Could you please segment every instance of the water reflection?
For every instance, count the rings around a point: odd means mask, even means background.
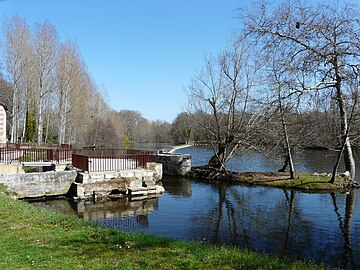
[[[36,201],[30,202],[35,206],[72,215],[76,215],[81,218],[87,220],[103,225],[107,227],[116,228],[128,231],[133,231],[139,228],[147,228],[149,224],[148,218],[148,214],[157,210],[158,206],[158,202],[157,198],[148,198],[140,200],[136,200],[127,198],[120,198],[118,199],[94,202],[88,201],[57,200],[43,201]]]
[[[355,200],[356,193],[353,191],[346,195],[346,201],[345,216],[343,219],[339,211],[337,204],[336,195],[333,193],[330,194],[332,199],[335,213],[339,222],[339,227],[341,231],[344,238],[344,242],[343,249],[344,247],[343,261],[342,268],[347,269],[352,269],[355,267],[351,245],[351,223],[353,216]]]
[[[360,226],[359,203],[355,199],[358,191],[354,191],[347,194],[309,194],[262,187],[254,187],[223,185],[211,185],[194,180],[171,178],[167,178],[162,181],[167,192],[161,197],[142,201],[118,200],[103,202],[74,202],[63,200],[33,203],[38,206],[77,215],[87,220],[109,227],[127,231],[146,232],[153,234],[183,239],[201,241],[217,245],[227,245],[240,247],[276,255],[323,262],[328,266],[352,269],[360,267],[360,243],[359,238]]]
[[[360,269],[360,200],[356,200],[359,190],[344,194],[310,194],[263,187],[254,187],[224,184],[209,184],[193,179],[168,177],[162,180],[166,192],[161,197],[142,201],[120,200],[106,202],[86,203],[76,203],[65,201],[56,201],[36,203],[41,207],[45,207],[79,216],[105,226],[128,231],[145,232],[157,235],[190,240],[195,240],[218,245],[224,244],[288,257],[324,262],[326,266],[347,269]],[[303,155],[298,166],[304,171],[315,171],[319,172],[328,171],[329,166],[332,166],[331,155],[316,152],[309,156]],[[263,159],[256,161],[256,155],[247,161],[248,167],[243,167],[244,171],[256,171],[249,165],[264,166],[262,170],[271,170],[272,163]],[[193,163],[198,164],[196,157],[193,152]],[[206,154],[208,150],[204,149],[201,153]]]
[[[163,186],[167,193],[176,196],[183,197],[187,197],[191,196],[192,192],[191,187],[191,182],[189,178],[181,177],[172,177],[168,176],[167,179],[163,185]]]
[[[285,235],[285,240],[284,247],[285,255],[288,248],[292,222],[292,215],[294,211],[295,193],[294,191],[288,191],[284,190],[285,198],[286,198],[286,202],[288,205],[289,210],[288,215],[287,223],[287,227]],[[290,197],[289,195],[288,193],[290,193]]]

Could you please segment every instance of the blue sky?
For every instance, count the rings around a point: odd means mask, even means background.
[[[115,110],[129,109],[138,111],[149,120],[163,120],[171,122],[175,119],[176,115],[182,111],[187,101],[185,90],[189,86],[191,78],[202,68],[205,56],[216,54],[226,46],[226,39],[230,36],[231,32],[239,26],[239,21],[236,17],[235,9],[249,4],[251,1],[231,0],[90,0],[63,0],[59,1],[41,0],[6,0],[0,2],[0,17],[16,15],[26,18],[29,25],[33,28],[34,22],[43,22],[46,18],[55,26],[62,41],[72,39],[77,41],[84,59],[88,66],[88,70],[100,88],[107,90],[107,102]]]

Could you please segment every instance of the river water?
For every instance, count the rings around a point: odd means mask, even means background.
[[[141,201],[119,200],[97,203],[83,202],[77,203],[65,200],[34,202],[38,206],[56,210],[75,215],[105,226],[133,232],[144,232],[179,239],[201,241],[209,244],[234,246],[276,255],[321,262],[330,267],[353,269],[360,269],[360,189],[346,194],[312,194],[262,187],[216,184],[209,184],[199,180],[173,177],[164,177],[163,182],[166,191],[161,197]],[[329,172],[335,157],[326,151],[308,151],[295,159],[298,171],[315,172]],[[235,157],[229,164],[230,169],[240,171],[275,171],[282,166],[273,160],[254,153]],[[211,155],[210,149],[199,147],[179,149],[178,153],[191,153],[194,166],[205,164]]]

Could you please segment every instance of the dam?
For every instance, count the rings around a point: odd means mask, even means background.
[[[161,181],[163,175],[185,175],[191,170],[191,156],[166,153],[133,150],[101,149],[96,150],[82,149],[20,149],[0,148],[0,184],[4,184],[15,198],[21,199],[60,196],[67,196],[81,200],[96,200],[122,196],[143,197],[156,196],[164,192]],[[38,172],[27,172],[29,167],[38,167],[46,170]]]

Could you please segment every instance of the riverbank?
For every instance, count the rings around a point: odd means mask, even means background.
[[[190,243],[142,234],[131,234],[98,226],[77,218],[37,208],[21,201],[14,200],[7,195],[4,187],[0,184],[0,269],[7,269],[261,269],[325,269],[313,264],[261,255],[253,252],[243,251],[233,248],[207,246],[200,243]]]
[[[308,192],[345,192],[354,188],[359,188],[359,184],[340,175],[336,177],[335,183],[329,183],[331,175],[324,173],[296,173],[295,179],[290,179],[288,173],[274,172],[224,172],[205,166],[193,167],[190,173],[191,177],[208,181],[220,181],[245,184],[250,185],[266,186],[285,189],[289,189]]]

